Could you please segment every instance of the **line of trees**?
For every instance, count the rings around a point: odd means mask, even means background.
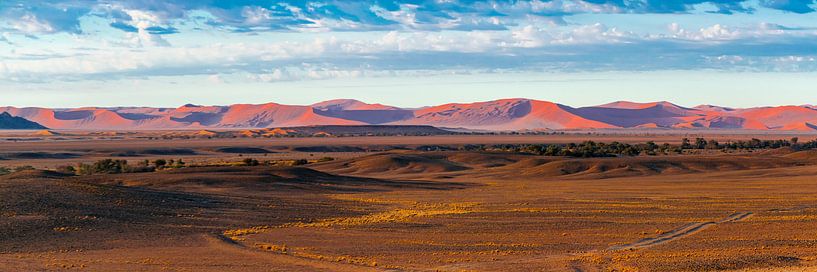
[[[580,143],[558,144],[524,144],[520,145],[508,144],[488,146],[483,148],[484,151],[493,151],[519,153],[523,153],[546,156],[590,157],[608,157],[627,156],[650,155],[658,155],[681,154],[683,150],[679,147],[665,143],[660,145],[653,142],[649,142],[642,144],[632,144],[617,142],[606,143],[591,141],[585,141]]]
[[[684,149],[710,149],[733,150],[750,150],[773,149],[789,147],[797,151],[802,150],[808,150],[817,148],[817,140],[801,143],[798,137],[794,137],[789,140],[785,140],[781,139],[777,140],[762,140],[754,138],[747,141],[742,140],[736,141],[731,141],[720,143],[714,139],[708,140],[704,138],[695,138],[694,144],[690,139],[684,138],[682,141],[681,147]]]
[[[141,161],[134,165],[130,165],[127,160],[103,159],[90,164],[83,163],[79,163],[75,166],[61,166],[56,169],[59,172],[80,175],[107,174],[129,173],[148,172],[153,172],[157,170],[172,168],[183,168],[186,164],[182,159],[172,160],[158,159],[153,161],[145,160]]]
[[[75,166],[68,165],[57,167],[57,172],[69,174],[80,175],[109,174],[130,173],[153,172],[161,170],[201,166],[214,166],[212,165],[189,165],[181,159],[172,160],[159,159],[152,161],[147,160],[141,161],[134,165],[129,164],[127,160],[103,159],[90,164],[80,163]],[[246,158],[237,163],[230,163],[229,166],[249,166],[272,165],[296,166],[309,164],[315,162],[325,162],[332,161],[335,159],[327,156],[313,161],[304,159],[300,159],[285,161],[259,161],[253,158]],[[0,168],[0,175],[6,173],[11,173],[11,169]]]
[[[668,143],[658,144],[652,141],[641,144],[632,144],[617,142],[608,143],[589,141],[579,143],[559,144],[515,144],[481,145],[446,146],[434,145],[425,145],[415,149],[422,151],[450,151],[454,150],[520,153],[548,156],[591,157],[646,156],[682,154],[687,150],[719,150],[724,152],[733,151],[748,151],[783,148],[790,148],[795,151],[817,149],[817,140],[801,143],[797,137],[786,140],[763,140],[757,139],[721,142],[713,139],[697,138],[693,140],[686,138],[682,139],[681,145]]]

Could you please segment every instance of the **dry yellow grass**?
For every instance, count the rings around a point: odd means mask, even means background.
[[[367,215],[356,217],[334,218],[311,223],[297,223],[290,225],[297,227],[344,227],[368,225],[387,223],[395,223],[408,222],[414,218],[444,215],[463,214],[473,212],[477,203],[453,203],[451,204],[416,204],[409,208],[403,208]]]
[[[269,230],[272,227],[268,226],[256,226],[248,228],[236,229],[225,230],[222,234],[226,237],[236,241],[241,240],[241,236],[244,236],[254,234],[262,233]]]
[[[287,254],[288,253],[286,245],[279,245],[264,243],[255,243],[254,246],[259,249],[266,251],[274,252],[283,254]]]
[[[77,231],[81,230],[77,227],[67,227],[63,226],[65,227],[56,227],[52,229],[56,232],[68,232]]]

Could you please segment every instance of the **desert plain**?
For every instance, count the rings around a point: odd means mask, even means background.
[[[0,144],[0,166],[19,170],[0,176],[0,270],[7,271],[816,271],[817,261],[817,151],[799,151],[788,148],[734,152],[709,152],[592,158],[535,155],[522,152],[476,151],[455,148],[479,144],[562,144],[585,141],[639,143],[649,142],[678,144],[688,134],[656,134],[460,135],[430,136],[265,138],[179,138],[145,137],[144,132],[110,136],[91,134],[85,136],[6,134]],[[76,175],[58,170],[62,166],[89,163],[108,158],[127,161],[129,165],[158,160],[183,160],[186,166],[146,172]],[[786,139],[792,135],[717,134],[705,136],[718,140]],[[801,141],[814,140],[816,135],[799,135]]]

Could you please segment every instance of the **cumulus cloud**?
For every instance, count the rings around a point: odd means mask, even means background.
[[[80,22],[83,17],[93,16],[107,19],[113,28],[131,32],[146,23],[169,30],[172,24],[189,20],[198,13],[206,13],[209,25],[231,31],[243,32],[254,31],[312,31],[316,29],[358,31],[389,30],[504,30],[536,17],[556,23],[564,23],[563,17],[585,13],[688,13],[703,4],[715,7],[715,12],[726,14],[754,12],[755,8],[770,8],[795,13],[810,13],[815,11],[815,0],[763,0],[759,2],[744,0],[550,0],[515,1],[507,0],[426,0],[422,1],[396,0],[349,1],[333,0],[287,0],[281,1],[261,0],[227,1],[205,0],[185,1],[125,0],[99,0],[83,1],[61,0],[38,1],[9,0],[0,2],[0,16],[6,24],[6,28],[28,34],[65,32],[82,33]],[[176,32],[154,31],[154,34],[167,34]]]
[[[622,31],[617,28],[610,28],[603,24],[599,23],[594,24],[582,25],[567,30],[563,29],[541,28],[531,25],[527,25],[516,31],[512,32],[513,37],[516,41],[510,45],[527,48],[532,48],[550,45],[589,44],[621,43],[638,38],[633,32]]]
[[[753,38],[763,40],[775,39],[781,37],[812,37],[817,33],[804,32],[808,28],[788,27],[770,23],[762,22],[756,25],[740,27],[732,27],[720,24],[716,24],[694,30],[690,30],[683,27],[677,23],[672,23],[668,25],[668,30],[672,38],[699,41],[724,41]]]

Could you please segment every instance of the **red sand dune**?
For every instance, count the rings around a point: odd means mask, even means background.
[[[52,129],[92,129],[96,130],[240,128],[258,128],[321,125],[355,125],[378,124],[401,125],[430,125],[444,127],[495,130],[588,129],[617,128],[692,128],[817,131],[817,110],[810,106],[788,106],[738,109],[709,105],[704,105],[688,108],[665,102],[641,103],[622,101],[591,107],[574,108],[551,102],[517,98],[473,103],[455,103],[416,109],[405,109],[379,104],[370,104],[350,99],[331,100],[307,106],[285,105],[273,103],[261,104],[240,104],[225,106],[201,106],[188,104],[177,108],[126,107],[112,108],[101,108],[91,107],[71,109],[23,108],[8,107],[0,108],[0,112],[4,112],[33,121]]]
[[[748,109],[739,111],[738,115],[742,117],[760,122],[771,128],[783,128],[800,124],[811,123],[817,123],[817,110],[805,107],[797,106],[782,106],[780,107],[772,107]]]
[[[642,103],[626,101],[617,101],[614,102],[597,106],[595,107],[604,108],[627,109],[642,109],[651,108],[657,106],[680,107],[669,102],[664,101],[656,102]]]
[[[322,102],[311,105],[311,107],[320,110],[399,110],[399,108],[380,104],[368,104],[357,100],[349,99],[336,99]]]
[[[314,108],[307,106],[292,106],[273,103],[257,105],[242,104],[230,106],[228,110],[222,116],[220,125],[226,127],[260,127],[283,126],[325,125],[352,125],[363,124],[358,122],[328,117],[318,115],[314,113]]]
[[[683,107],[667,102],[645,103],[617,102],[598,106],[573,109],[572,112],[583,117],[604,123],[627,128],[636,127],[649,124],[654,124],[660,127],[671,127],[679,124],[692,122],[707,114],[702,111]]]
[[[587,119],[569,112],[570,107],[549,102],[541,101],[531,101],[532,109],[530,113],[520,119],[513,121],[507,129],[534,129],[539,128],[562,129],[575,129],[598,128],[616,128],[616,126],[600,122]]]
[[[494,101],[465,104],[448,104],[440,106],[426,108],[415,111],[415,118],[395,123],[399,124],[428,125],[447,127],[458,127],[499,130],[550,129],[606,128],[614,128],[615,126],[586,119],[569,112],[569,107],[549,102],[523,99],[506,99]]]
[[[526,100],[516,99],[507,99],[494,101],[465,104],[459,104],[455,103],[425,108],[415,111],[415,118],[399,122],[402,124],[424,124],[440,126],[456,126],[484,127],[504,124],[517,118],[524,116],[530,112],[530,105]]]

